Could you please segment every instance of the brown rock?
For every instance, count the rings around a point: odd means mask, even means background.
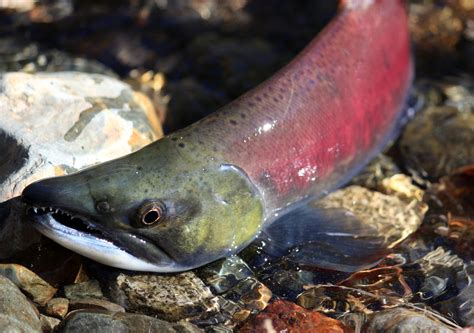
[[[317,207],[343,209],[353,214],[360,220],[372,227],[371,232],[376,232],[385,238],[388,248],[392,248],[408,237],[412,233],[417,230],[421,223],[424,215],[427,209],[426,205],[414,199],[407,203],[394,196],[387,195],[358,186],[350,186],[334,192],[316,202]]]
[[[209,304],[209,301],[213,296],[208,287],[192,272],[186,272],[181,274],[165,275],[127,275],[123,273],[119,274],[107,289],[112,291],[110,297],[113,301],[121,305],[128,311],[150,314],[162,319],[169,321],[177,321],[200,314],[213,305]]]
[[[3,332],[41,332],[41,325],[38,317],[36,308],[32,304],[9,279],[8,279],[0,275],[0,330]]]
[[[474,117],[474,113],[468,112],[461,112],[457,109],[453,107],[430,107],[416,116],[406,127],[400,141],[400,151],[407,167],[415,171],[422,176],[431,180],[435,180],[442,176],[446,175],[458,168],[474,163]]]
[[[41,314],[40,316],[41,326],[43,333],[46,333],[53,332],[54,328],[59,325],[61,321],[58,319],[53,317],[47,316]]]
[[[137,332],[182,333],[197,333],[204,332],[192,324],[185,322],[171,323],[155,318],[139,314],[123,313],[111,313],[104,311],[89,311],[77,310],[68,314],[64,321],[57,328],[56,332],[76,332],[99,333],[107,333],[126,332],[130,333]]]
[[[83,310],[103,310],[108,311],[113,313],[116,312],[125,312],[125,309],[121,306],[115,303],[113,303],[103,299],[91,298],[86,298],[84,299],[74,300],[70,302],[69,307],[71,311],[82,309]]]
[[[53,298],[46,304],[45,311],[49,316],[51,316],[59,318],[64,318],[68,311],[69,307],[69,300],[65,298]]]
[[[446,325],[442,323],[432,316],[428,312],[416,311],[400,307],[398,308],[390,309],[374,313],[369,320],[369,322],[364,331],[368,333],[384,332],[389,333],[410,333],[415,331],[422,332],[428,332],[447,333],[454,332],[454,328]]]
[[[8,278],[27,294],[31,297],[34,302],[42,306],[43,306],[53,297],[57,290],[33,272],[23,266],[15,264],[0,264],[0,274]]]
[[[240,333],[250,332],[255,333],[280,332],[303,333],[315,333],[322,332],[327,333],[350,332],[342,323],[334,319],[325,316],[317,312],[307,310],[291,302],[281,300],[277,300],[269,305],[264,311],[260,313],[251,320],[245,323],[239,330]]]
[[[64,287],[64,292],[66,297],[70,300],[75,300],[87,298],[102,298],[103,294],[99,284],[97,280],[90,280],[85,282],[84,282],[67,286]]]

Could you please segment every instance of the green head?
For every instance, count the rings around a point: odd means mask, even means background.
[[[263,218],[262,198],[243,171],[195,148],[169,138],[165,138],[125,157],[93,167],[72,175],[43,180],[29,185],[23,192],[24,201],[30,206],[29,212],[38,230],[67,248],[105,264],[120,268],[145,271],[168,272],[187,270],[237,252],[251,242],[260,229]]]

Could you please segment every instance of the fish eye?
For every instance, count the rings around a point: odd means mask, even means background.
[[[163,220],[165,215],[165,207],[162,202],[157,200],[158,201],[149,201],[145,203],[139,208],[137,216],[137,221],[139,225],[146,226],[151,226]]]

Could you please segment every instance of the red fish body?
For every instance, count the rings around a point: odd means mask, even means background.
[[[329,24],[293,61],[268,80],[214,114],[189,128],[190,133],[199,127],[200,140],[214,147],[214,151],[226,161],[243,169],[265,197],[267,208],[275,210],[309,196],[319,195],[335,187],[361,167],[382,146],[398,124],[412,79],[412,65],[406,12],[401,0],[375,0],[371,1],[350,1],[343,3],[341,12]]]

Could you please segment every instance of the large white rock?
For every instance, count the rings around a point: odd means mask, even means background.
[[[0,76],[0,163],[0,202],[20,194],[25,186],[38,179],[65,174],[127,154],[157,139],[161,134],[160,124],[149,101],[131,90],[129,86],[118,80],[97,74],[89,74],[72,72],[35,74],[15,73],[7,73]]]
[[[0,74],[0,259],[7,258],[24,249],[39,239],[39,235],[24,218],[22,203],[14,197],[20,195],[25,186],[39,179],[71,173],[80,169],[130,153],[159,138],[162,134],[160,124],[150,101],[143,95],[133,92],[129,86],[119,80],[96,74],[89,74],[73,72],[32,74],[18,73]]]

